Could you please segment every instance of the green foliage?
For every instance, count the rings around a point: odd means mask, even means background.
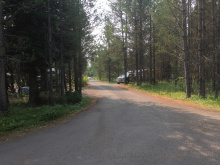
[[[8,56],[11,56],[7,61],[7,67],[10,73],[14,73],[16,82],[20,86],[24,85],[22,79],[24,79],[25,85],[30,86],[31,91],[29,94],[30,100],[29,104],[36,105],[48,104],[48,96],[41,94],[38,97],[38,93],[36,86],[35,80],[37,76],[41,77],[40,84],[40,90],[45,92],[49,89],[48,84],[49,78],[49,74],[46,74],[48,68],[49,68],[48,53],[51,52],[53,56],[52,61],[53,64],[60,64],[60,52],[63,52],[63,61],[64,67],[68,62],[72,63],[74,58],[76,57],[78,71],[74,71],[81,77],[79,70],[84,71],[87,63],[87,53],[91,48],[92,39],[91,34],[91,29],[88,10],[92,8],[93,4],[93,1],[86,2],[65,0],[61,1],[50,1],[50,13],[47,8],[49,1],[43,0],[21,0],[17,1],[4,1],[5,5],[3,7],[3,13],[5,29],[5,42],[4,46]],[[56,76],[56,82],[52,85],[59,85],[58,83],[61,76]],[[52,39],[51,43],[48,42],[49,33],[53,39]],[[87,84],[86,78],[85,80],[84,78],[83,85]],[[57,70],[59,70],[56,66],[51,66]],[[49,12],[51,20],[49,24]],[[60,98],[61,101],[66,98]],[[62,46],[63,50],[60,50]],[[49,25],[51,25],[51,29]]]
[[[88,66],[85,72],[85,76],[86,75],[89,77],[94,77],[95,75],[95,70],[93,65],[92,64],[89,68]]]
[[[84,87],[89,84],[88,83],[89,81],[88,76],[83,76],[82,85]]]
[[[70,91],[66,92],[65,99],[66,99],[66,103],[69,104],[75,104],[81,102],[82,98],[82,95],[77,92],[78,91],[72,92],[68,92]]]
[[[61,111],[47,111],[49,112],[45,111],[47,112],[43,113],[39,116],[39,120],[45,122],[49,122],[49,121],[57,119],[61,116],[66,115]]]
[[[217,99],[213,97],[213,94],[211,90],[209,91],[211,92],[207,92],[207,98],[205,99],[201,98],[197,93],[192,94],[191,98],[186,99],[186,94],[181,85],[175,85],[175,83],[174,81],[169,83],[164,81],[161,81],[154,85],[152,85],[149,83],[145,83],[140,86],[136,86],[136,84],[129,84],[128,86],[145,92],[165,97],[172,98],[172,99],[185,101],[199,106],[208,108],[220,110],[220,98]],[[193,86],[196,86],[196,83],[193,83]],[[211,86],[211,84],[206,85],[209,86]]]
[[[42,106],[33,108],[31,107],[27,107],[26,102],[26,100],[23,101],[22,102],[20,98],[19,101],[14,101],[10,106],[10,113],[8,117],[4,116],[0,112],[0,136],[7,135],[14,133],[23,131],[29,129],[42,126],[53,120],[59,119],[66,116],[73,114],[84,109],[90,104],[92,100],[91,99],[87,97],[83,97],[81,102],[73,105],[74,104],[69,104],[64,106],[62,105],[56,105],[52,107],[47,105]],[[78,94],[73,94],[74,96]]]
[[[40,92],[39,97],[38,95],[36,101],[37,105],[47,105],[49,102],[49,94],[48,94],[44,92]]]

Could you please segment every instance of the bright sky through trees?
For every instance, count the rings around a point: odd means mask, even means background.
[[[97,2],[95,4],[95,8],[97,11],[98,17],[100,17],[100,22],[99,20],[98,26],[95,27],[93,31],[93,35],[97,35],[100,36],[102,34],[104,26],[104,19],[107,14],[108,16],[108,14],[111,10],[108,4],[108,0],[97,0]]]

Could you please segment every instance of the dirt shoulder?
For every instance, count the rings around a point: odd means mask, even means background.
[[[149,93],[148,94],[146,90],[146,92],[138,90],[139,89],[135,89],[131,87],[129,87],[123,84],[114,84],[114,86],[125,89],[141,93],[149,96],[154,97],[154,99],[157,99],[166,104],[166,103],[171,102],[178,103],[183,105],[190,106],[190,107],[204,110],[209,111],[220,112],[220,110],[214,109],[209,108],[198,105],[195,103],[190,103],[186,101],[180,100],[176,100],[169,97],[161,96],[155,94]]]

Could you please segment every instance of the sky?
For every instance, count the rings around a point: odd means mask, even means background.
[[[105,18],[104,16],[108,14],[111,10],[108,4],[108,0],[97,0],[97,2],[95,4],[95,9],[97,9],[97,13],[98,15],[101,19],[97,24],[94,29],[92,33],[93,35],[97,35],[96,39],[97,37],[97,40],[102,33],[103,33],[104,23],[103,19]]]

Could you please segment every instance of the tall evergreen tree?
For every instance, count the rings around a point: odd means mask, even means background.
[[[204,99],[205,97],[205,65],[204,61],[205,45],[205,17],[204,12],[205,14],[204,5],[204,0],[199,0],[199,22],[198,26],[199,34],[198,33],[199,44],[198,49],[199,47],[199,89],[200,87],[199,91],[200,97],[201,95]]]
[[[186,0],[182,0],[182,4],[183,16],[183,41],[184,45],[183,47],[184,55],[184,64],[185,76],[186,92],[186,98],[192,97],[191,96],[190,89],[189,74],[189,63],[188,58],[189,60],[188,55],[188,45],[187,40],[188,42],[187,35],[187,28],[186,15],[187,17],[186,11],[187,13],[186,6]]]
[[[219,67],[220,59],[220,0],[218,0],[218,18],[217,16],[218,20],[218,24],[217,27],[218,31],[217,40],[217,46],[216,61],[216,83],[215,98],[219,97],[218,96],[220,84],[220,65]]]
[[[8,114],[8,104],[7,100],[8,100],[6,92],[6,86],[5,75],[6,77],[5,68],[5,61],[6,57],[5,56],[4,43],[4,39],[3,34],[4,36],[3,19],[3,2],[4,1],[0,0],[0,104],[1,110],[5,115]]]

